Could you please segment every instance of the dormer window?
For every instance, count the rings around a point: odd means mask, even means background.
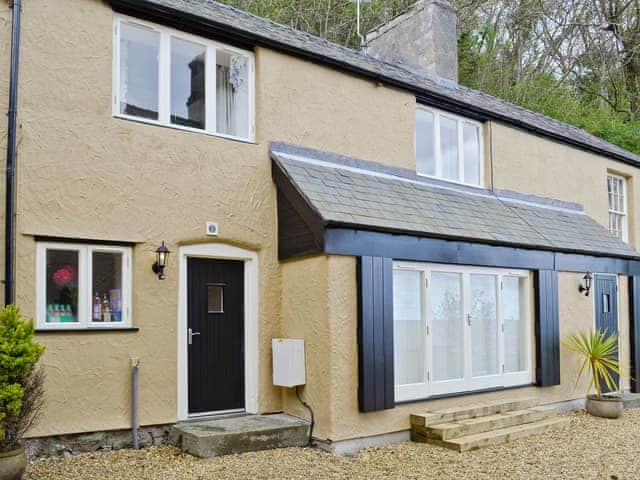
[[[482,186],[483,159],[482,154],[482,125],[477,122],[445,112],[421,106],[416,109],[415,138],[416,168],[418,175],[432,176],[450,181],[476,186]]]
[[[254,136],[253,79],[253,53],[174,30],[127,17],[115,16],[115,41],[113,114],[117,117],[181,129],[252,141]]]

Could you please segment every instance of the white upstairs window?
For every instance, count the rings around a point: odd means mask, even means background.
[[[451,181],[476,186],[482,186],[483,157],[482,152],[482,125],[477,122],[437,110],[420,106],[416,109],[415,138],[416,170],[418,174],[440,178]]]
[[[128,17],[116,16],[114,20],[114,93],[113,115],[122,118],[249,141],[254,140],[254,58],[252,53],[178,31]]]
[[[607,174],[609,228],[610,232],[617,236],[624,241],[628,241],[628,225],[626,179],[621,176],[613,174]]]
[[[36,272],[37,276],[36,298],[37,306],[36,322],[39,329],[121,328],[131,326],[131,247],[85,244],[39,242],[37,246]]]

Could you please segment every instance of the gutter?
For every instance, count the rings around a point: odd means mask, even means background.
[[[12,0],[10,7],[13,9],[12,18],[11,51],[9,97],[7,140],[6,183],[5,216],[5,305],[14,304],[15,296],[15,273],[14,269],[15,251],[15,177],[17,145],[16,137],[18,98],[18,81],[19,59],[20,31],[21,0]]]
[[[240,29],[231,25],[144,0],[107,0],[115,11],[140,18],[174,27],[184,31],[216,37],[228,43],[244,48],[259,46],[269,48],[362,77],[369,79],[379,84],[400,89],[416,95],[417,102],[464,114],[478,120],[496,120],[532,133],[634,166],[640,168],[640,162],[621,153],[614,152],[585,143],[573,138],[551,132],[514,118],[448,97],[442,94],[420,88],[414,85],[330,57],[263,36],[257,33]]]

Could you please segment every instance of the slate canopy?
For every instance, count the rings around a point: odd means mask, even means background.
[[[346,156],[275,142],[270,147],[272,174],[278,193],[278,250],[281,261],[316,254],[350,255],[358,258],[359,409],[363,412],[394,408],[393,348],[392,261],[397,260],[527,269],[533,271],[535,292],[536,386],[560,385],[560,352],[558,290],[558,271],[592,271],[630,275],[630,291],[637,300],[639,292],[640,255],[585,213],[580,205],[507,191],[494,191],[472,187],[454,186],[441,181],[417,176],[415,172]],[[640,331],[640,310],[635,308],[631,324],[635,332]],[[632,367],[640,363],[632,337]]]

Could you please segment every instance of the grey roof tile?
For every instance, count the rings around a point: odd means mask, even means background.
[[[355,169],[346,165],[354,159],[335,155],[333,164],[316,165],[320,155],[325,163],[329,153],[306,149],[306,156],[293,155],[285,145],[272,143],[271,154],[273,160],[327,223],[344,224],[412,233],[419,235],[452,238],[480,242],[549,249],[559,251],[639,258],[639,254],[574,205],[572,209],[558,207],[562,202],[543,199],[541,203],[524,202],[513,192],[505,198],[490,191],[478,189],[471,193],[451,185],[446,188],[429,180],[418,181],[387,175],[373,169]],[[352,183],[332,181],[336,176],[351,179],[354,184],[369,186],[365,189],[354,190]],[[322,193],[317,192],[318,185],[308,180],[312,170],[322,181]],[[384,192],[380,192],[380,184],[385,186]],[[371,168],[377,164],[367,163]],[[313,164],[313,168],[303,168]]]

